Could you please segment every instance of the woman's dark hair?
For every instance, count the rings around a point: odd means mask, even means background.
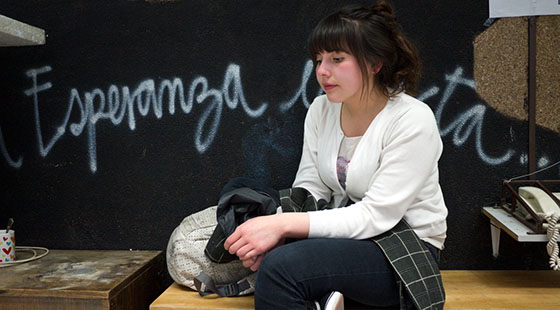
[[[317,55],[324,51],[329,52],[337,51],[351,54],[356,58],[361,70],[364,83],[364,91],[368,91],[369,84],[368,66],[375,68],[382,63],[381,70],[374,75],[374,82],[377,87],[381,87],[384,94],[390,97],[404,91],[411,94],[415,93],[417,83],[421,73],[421,65],[416,48],[404,35],[400,25],[396,22],[392,7],[386,1],[380,1],[369,8],[357,5],[347,6],[322,19],[314,29],[311,35],[309,47],[310,56],[315,61]]]

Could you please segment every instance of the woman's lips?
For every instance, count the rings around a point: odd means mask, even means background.
[[[323,87],[325,91],[328,91],[333,89],[338,85],[332,84],[323,84]]]

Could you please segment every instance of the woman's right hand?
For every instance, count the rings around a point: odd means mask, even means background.
[[[262,261],[267,253],[280,246],[284,244],[285,243],[285,239],[281,239],[276,245],[267,252],[258,256],[246,259],[242,261],[242,263],[245,268],[249,268],[253,271],[257,271]]]
[[[272,215],[256,217],[249,220],[237,227],[233,234],[228,237],[224,243],[224,247],[229,253],[237,255],[243,262],[244,266],[253,270],[257,270],[266,253],[283,244],[285,238],[307,238],[309,230],[309,217],[307,213],[303,212],[291,212]]]
[[[264,258],[265,254],[263,254],[256,257],[250,258],[242,261],[243,266],[252,270],[253,271],[257,271],[260,265],[260,264]]]

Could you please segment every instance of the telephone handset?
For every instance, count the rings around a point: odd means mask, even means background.
[[[556,214],[560,215],[560,208],[552,198],[545,192],[541,189],[537,187],[527,186],[522,187],[518,187],[519,195],[535,213],[545,219],[546,217],[556,213]],[[560,196],[560,194],[555,193],[555,196],[558,195]],[[521,210],[525,211],[522,207]]]
[[[546,221],[546,224],[542,224],[547,228],[547,236],[549,240],[547,247],[547,251],[550,257],[550,267],[555,270],[560,270],[560,260],[559,255],[558,240],[560,236],[559,230],[560,224],[558,224],[560,217],[560,206],[544,191],[537,187],[525,186],[518,189],[520,198],[542,219]],[[530,214],[523,207],[518,208],[526,218],[530,218]],[[558,198],[560,198],[560,193],[553,193]]]

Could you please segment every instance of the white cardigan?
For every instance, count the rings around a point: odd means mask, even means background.
[[[447,211],[438,179],[438,160],[442,152],[442,143],[433,112],[426,104],[408,95],[401,93],[388,101],[386,106],[374,119],[359,142],[347,170],[346,191],[337,181],[336,162],[340,145],[344,135],[340,124],[340,113],[342,104],[330,102],[325,95],[317,97],[308,110],[305,121],[302,157],[293,187],[304,187],[317,199],[325,199],[335,206],[345,205],[349,198],[356,203],[344,208],[337,208],[309,213],[310,221],[309,239],[319,237],[365,239],[384,233],[394,227],[403,217],[422,240],[427,241],[442,250],[446,234],[446,221]]]

